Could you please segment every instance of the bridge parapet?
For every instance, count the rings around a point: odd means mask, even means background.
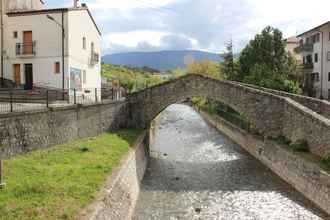
[[[321,156],[330,153],[330,120],[305,107],[289,98],[277,95],[271,93],[228,81],[221,81],[200,75],[190,74],[168,82],[147,89],[130,95],[128,99],[130,107],[130,120],[133,127],[145,128],[149,126],[151,121],[161,112],[171,104],[183,102],[195,96],[200,96],[222,102],[244,115],[257,130],[261,134],[265,137],[275,137],[284,136],[294,142],[300,140],[307,140],[313,153]]]

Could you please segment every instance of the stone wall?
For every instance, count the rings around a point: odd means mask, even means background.
[[[200,96],[216,100],[226,104],[238,112],[242,113],[257,130],[261,134],[266,137],[273,137],[284,136],[294,142],[303,139],[308,141],[312,152],[318,155],[323,156],[330,153],[330,120],[325,117],[310,110],[289,98],[276,95],[267,92],[228,81],[220,81],[203,76],[194,74],[182,77],[172,81],[161,84],[133,94],[129,96],[130,126],[145,128],[149,126],[151,121],[162,111],[171,104],[183,102],[195,96]]]
[[[121,165],[116,169],[108,179],[106,185],[98,197],[98,199],[83,211],[77,219],[92,220],[103,220],[116,219],[120,220],[131,219],[133,214],[140,190],[140,183],[142,180],[147,166],[148,158],[147,147],[145,143],[147,137],[145,132],[144,134],[140,136],[130,152],[126,156],[122,161]]]
[[[321,115],[322,115],[327,118],[330,118],[330,102],[325,100],[322,100],[310,97],[299,95],[294,94],[276,90],[269,89],[267,88],[259,87],[252,85],[249,84],[239,83],[241,85],[261,90],[266,92],[285,97],[287,97],[299,103],[304,106]],[[236,83],[238,82],[233,82]]]
[[[127,126],[128,111],[126,102],[122,101],[106,102],[101,104],[87,105],[81,105],[58,108],[53,108],[46,110],[30,112],[5,114],[0,115],[0,158],[6,158],[33,150],[47,147],[71,141],[75,139],[95,136],[104,132]]]
[[[202,116],[211,124],[234,141],[259,160],[292,186],[299,191],[306,197],[313,202],[327,213],[330,214],[330,174],[321,169],[318,165],[305,159],[291,151],[271,141],[266,140],[264,141],[257,138],[249,134],[217,116],[211,116],[204,112],[201,112]]]

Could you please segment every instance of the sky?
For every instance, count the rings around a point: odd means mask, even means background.
[[[239,52],[252,38],[264,28],[269,25],[280,29],[285,37],[296,35],[330,20],[330,1],[324,0],[315,0],[311,1],[303,0],[85,0],[80,3],[87,3],[102,33],[102,47],[103,53],[114,53],[136,51],[174,50],[193,49],[220,53],[224,52],[226,43],[232,38],[235,52]],[[73,0],[45,0],[47,8],[62,7],[69,7],[73,5]]]

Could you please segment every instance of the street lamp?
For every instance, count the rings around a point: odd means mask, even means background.
[[[65,47],[64,43],[65,35],[64,18],[64,13],[62,10],[62,24],[58,22],[55,18],[48,14],[46,16],[49,20],[53,21],[56,25],[60,27],[62,32],[62,89],[63,101],[64,99],[65,81],[65,71],[64,64],[65,60],[65,56],[64,52],[65,50],[64,46]]]

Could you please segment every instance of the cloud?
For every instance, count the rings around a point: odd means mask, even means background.
[[[103,48],[108,51],[128,50],[133,50],[182,49],[196,49],[209,50],[215,52],[223,52],[225,43],[232,37],[237,52],[244,47],[251,38],[265,27],[269,25],[282,29],[286,38],[318,25],[328,20],[328,8],[330,8],[330,1],[314,0],[312,4],[306,4],[300,0],[195,0],[101,0],[85,0],[100,26],[103,33]],[[48,0],[52,6],[63,6],[64,1]],[[67,5],[73,3],[65,1]]]

